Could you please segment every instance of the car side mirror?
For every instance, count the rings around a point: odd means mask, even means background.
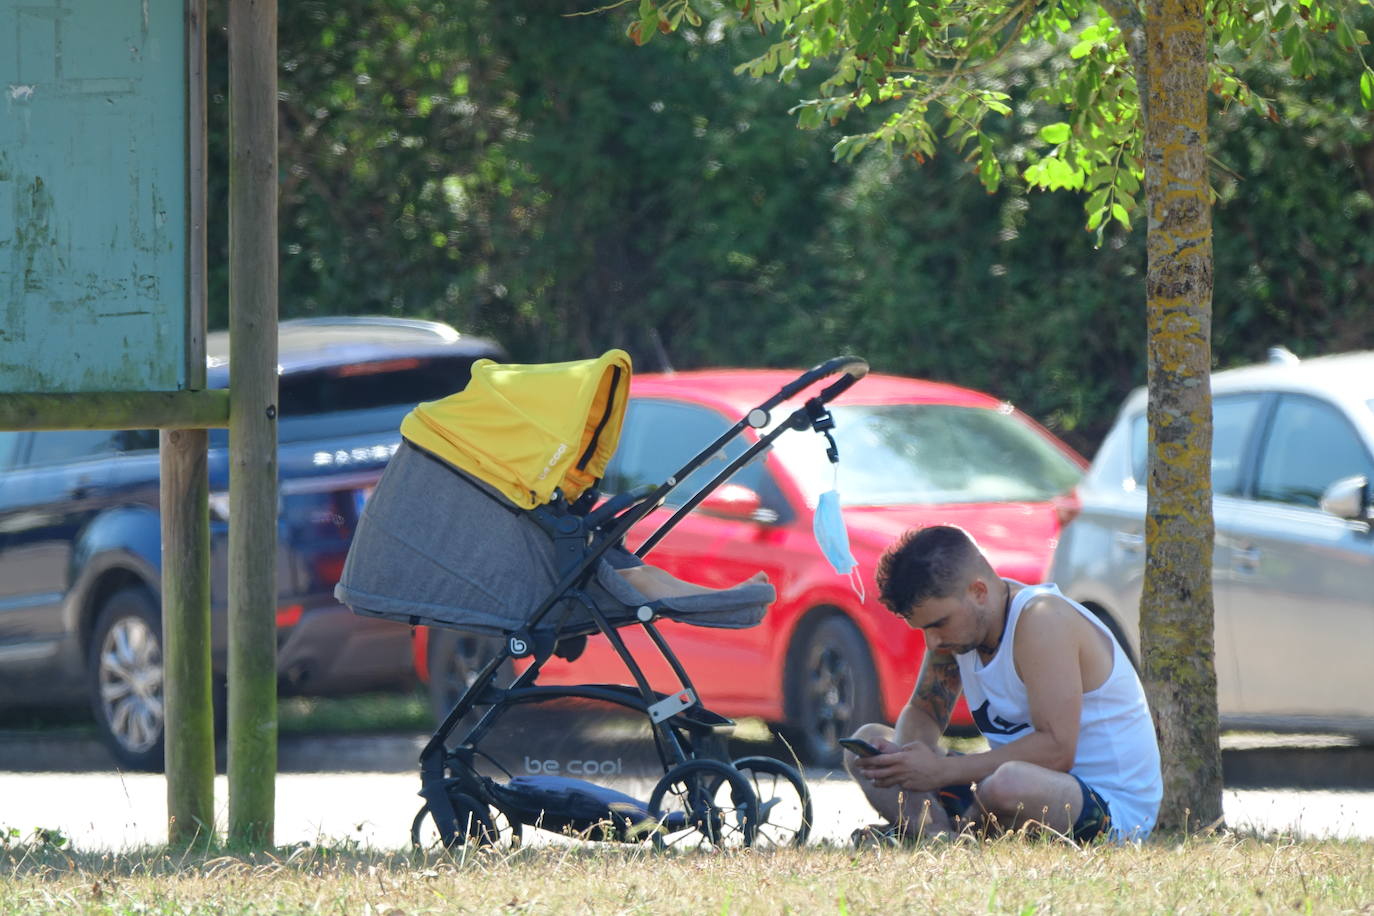
[[[774,510],[766,508],[759,493],[751,488],[740,484],[726,483],[716,489],[697,506],[697,511],[710,516],[741,521],[750,521],[768,524],[776,523],[778,515]]]
[[[1374,512],[1371,512],[1371,491],[1369,479],[1362,474],[1337,480],[1325,489],[1320,502],[1320,507],[1323,511],[1344,519],[1368,521],[1374,520]]]

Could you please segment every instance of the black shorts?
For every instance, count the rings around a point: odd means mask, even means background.
[[[1080,778],[1075,777],[1082,791],[1082,809],[1072,828],[1072,837],[1076,842],[1087,843],[1110,832],[1111,818],[1109,807],[1106,801]]]
[[[1072,837],[1076,842],[1087,843],[1109,832],[1111,823],[1110,811],[1107,802],[1081,779],[1075,776],[1082,792],[1082,809],[1071,830]],[[937,798],[952,821],[967,817],[968,810],[976,802],[970,784],[954,784],[937,790]]]
[[[952,821],[966,817],[966,813],[975,801],[973,792],[970,784],[956,784],[940,788],[936,794],[937,798],[941,805]]]

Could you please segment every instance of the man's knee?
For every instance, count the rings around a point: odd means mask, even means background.
[[[875,745],[881,740],[893,740],[893,728],[881,723],[867,723],[856,730],[851,736]],[[857,757],[852,751],[845,750],[843,756],[844,767],[851,777],[861,782],[865,782],[854,769],[853,764]]]
[[[878,740],[892,740],[894,732],[892,727],[882,723],[868,723],[861,726],[851,736],[875,744]]]
[[[1013,811],[1028,798],[1037,795],[1045,769],[1022,761],[1009,761],[1002,764],[990,775],[978,783],[977,790],[978,799],[983,806],[998,811]]]
[[[1010,818],[1007,825],[1025,818],[1056,824],[1065,818],[1072,821],[1076,783],[1072,776],[1022,761],[1010,761],[1003,764],[977,785],[976,798],[983,808],[1004,818]]]

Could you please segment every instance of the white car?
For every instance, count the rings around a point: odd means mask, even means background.
[[[1371,483],[1374,479],[1374,350],[1300,361],[1277,347],[1268,363],[1213,374],[1214,406],[1213,486],[1216,533],[1213,567],[1218,698],[1223,727],[1346,733],[1374,741],[1374,535],[1371,531]],[[1050,581],[1107,620],[1139,659],[1139,607],[1144,572],[1147,438],[1144,389],[1130,395],[1077,491],[1083,511],[1062,533],[1051,564]]]

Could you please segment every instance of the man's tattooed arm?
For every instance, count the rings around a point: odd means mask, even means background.
[[[915,689],[908,705],[927,714],[941,732],[948,726],[955,704],[961,692],[961,681],[957,661],[951,653],[928,651],[925,655]]]

